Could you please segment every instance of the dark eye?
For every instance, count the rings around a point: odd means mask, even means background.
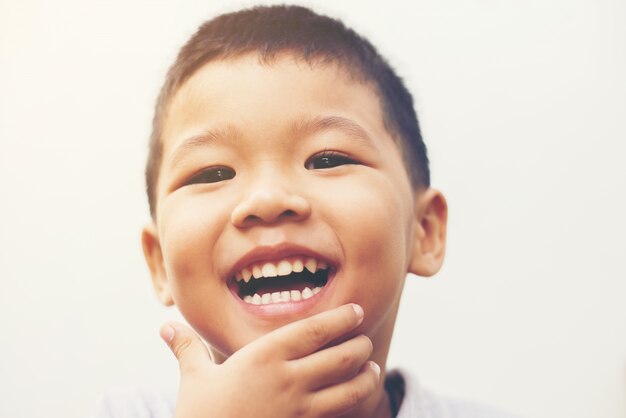
[[[317,155],[312,156],[305,164],[306,169],[327,169],[332,168],[343,165],[354,164],[358,164],[358,162],[351,158],[345,155],[335,152],[325,151]]]
[[[185,183],[187,185],[205,183],[214,183],[227,180],[234,178],[236,174],[234,170],[228,167],[218,166],[216,167],[211,167],[195,175],[191,178]]]

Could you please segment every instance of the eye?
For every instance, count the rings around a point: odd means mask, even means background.
[[[211,167],[204,170],[190,178],[185,184],[186,185],[198,184],[205,183],[214,183],[223,181],[228,180],[234,178],[236,174],[234,170],[228,167],[220,166]]]
[[[331,151],[325,151],[318,154],[314,155],[307,160],[304,167],[310,170],[315,169],[328,169],[343,165],[358,164],[357,161],[343,154],[337,152]]]

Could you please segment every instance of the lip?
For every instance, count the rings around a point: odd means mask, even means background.
[[[274,318],[311,312],[318,303],[327,297],[334,287],[334,281],[338,268],[338,262],[332,258],[310,248],[296,244],[286,242],[276,245],[255,247],[239,259],[230,270],[226,278],[231,295],[243,310],[257,317]],[[314,258],[327,263],[330,267],[328,281],[321,291],[310,298],[305,300],[275,303],[264,305],[257,305],[246,303],[238,296],[234,287],[230,283],[237,272],[254,263],[276,261],[290,257]]]
[[[247,253],[237,261],[229,271],[225,278],[227,282],[233,279],[236,273],[246,267],[254,263],[261,262],[270,262],[277,261],[289,257],[299,257],[297,256],[312,258],[326,262],[330,266],[332,266],[333,270],[337,270],[337,262],[334,260],[312,249],[292,243],[282,243],[277,245],[256,247]]]
[[[328,278],[326,285],[322,288],[320,292],[307,299],[294,302],[287,302],[273,303],[265,305],[256,305],[244,302],[237,294],[233,287],[228,287],[232,296],[238,303],[241,309],[255,316],[263,318],[275,318],[293,316],[298,314],[302,315],[312,311],[316,305],[324,299],[333,289],[334,280],[336,275],[336,271],[334,268]]]

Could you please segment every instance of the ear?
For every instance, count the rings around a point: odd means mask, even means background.
[[[162,251],[157,229],[155,223],[150,223],[143,228],[142,233],[142,245],[145,258],[149,268],[154,288],[161,303],[167,306],[172,306],[174,303],[169,283],[165,269]]]
[[[409,266],[409,272],[413,273],[420,276],[428,277],[433,275],[438,272],[442,265],[445,253],[447,221],[447,203],[445,198],[441,192],[430,188],[416,195],[415,217],[416,216],[412,257]]]

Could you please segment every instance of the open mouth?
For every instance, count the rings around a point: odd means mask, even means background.
[[[332,270],[325,261],[309,258],[290,258],[274,262],[268,262],[256,263],[247,267],[236,273],[232,281],[236,293],[244,302],[255,305],[262,305],[291,302],[296,302],[308,299],[319,293],[328,282],[329,275]]]

